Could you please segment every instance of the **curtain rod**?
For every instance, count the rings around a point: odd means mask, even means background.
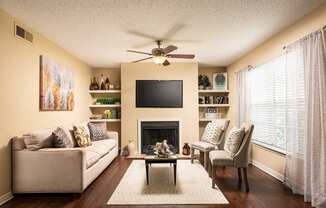
[[[326,30],[326,26],[325,24],[322,28],[322,30]],[[288,46],[283,46],[283,50],[285,50],[287,47]]]

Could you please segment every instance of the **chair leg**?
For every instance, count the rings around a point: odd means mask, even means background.
[[[212,176],[212,167],[210,166],[212,166],[211,163],[210,159],[209,158],[208,165],[208,172],[210,179]]]
[[[245,183],[246,192],[249,192],[249,186],[247,176],[247,168],[243,168],[244,181]]]
[[[207,172],[208,170],[208,160],[209,152],[204,152],[204,167]]]
[[[241,168],[237,168],[238,174],[238,186],[241,187],[242,181],[242,179]]]
[[[194,148],[191,148],[191,163],[193,163],[194,159]]]
[[[222,168],[224,176],[225,174],[226,167],[224,166]]]
[[[216,174],[216,166],[213,164],[211,164],[212,169],[211,167],[212,182],[212,188],[214,189],[215,188]]]

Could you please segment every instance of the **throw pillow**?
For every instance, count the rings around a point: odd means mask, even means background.
[[[224,150],[229,153],[233,156],[237,153],[242,143],[244,136],[245,132],[245,128],[241,128],[233,127],[230,131],[228,136],[226,139],[224,147]]]
[[[74,136],[79,147],[84,147],[92,145],[92,143],[90,139],[90,136],[87,131],[85,127],[83,126],[75,126],[73,127],[74,131]]]
[[[53,131],[54,139],[54,147],[57,148],[73,148],[73,144],[68,131],[68,134],[63,128],[59,127],[57,129]]]
[[[23,137],[26,148],[27,149],[33,151],[34,151],[38,150],[42,148],[42,146],[39,140],[33,136],[31,135],[24,135]]]
[[[33,137],[34,142],[38,141],[39,145],[43,148],[52,148],[53,146],[53,142],[54,138],[52,134],[52,133],[54,129],[52,128],[48,128],[46,129],[41,129],[30,132],[24,135]]]
[[[201,141],[203,141],[216,145],[218,144],[221,138],[221,136],[223,132],[223,126],[216,122],[209,122],[206,126],[204,132],[202,136]]]
[[[109,137],[107,131],[106,123],[102,122],[100,123],[89,123],[88,126],[89,127],[91,140],[96,141],[100,140],[109,139]]]

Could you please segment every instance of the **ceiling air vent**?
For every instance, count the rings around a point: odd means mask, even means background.
[[[20,37],[18,38],[22,38],[30,42],[31,43],[33,43],[33,34],[30,32],[29,32],[22,27],[16,24],[15,25],[15,36]]]

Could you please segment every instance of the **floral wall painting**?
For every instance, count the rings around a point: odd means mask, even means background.
[[[72,70],[64,66],[59,64],[52,60],[44,56],[40,56],[40,111],[72,111],[74,106],[74,96],[73,89],[74,85],[73,80]]]

